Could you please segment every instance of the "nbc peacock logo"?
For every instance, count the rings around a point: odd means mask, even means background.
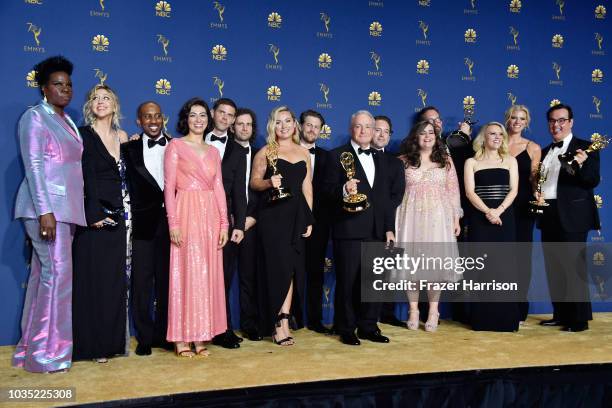
[[[564,37],[560,34],[555,34],[552,38],[552,47],[555,48],[562,48],[564,43]]]
[[[475,106],[476,102],[474,97],[469,95],[463,98],[463,102],[464,110],[473,110]]]
[[[466,30],[464,34],[464,41],[467,43],[476,43],[477,35],[476,31],[474,29],[470,28]]]
[[[34,88],[38,88],[38,84],[36,79],[37,71],[33,70],[32,70],[27,73],[26,78],[26,86],[29,87]]]
[[[268,27],[276,29],[280,29],[281,27],[282,22],[282,18],[280,14],[276,12],[271,12],[268,16],[267,20],[268,22]]]
[[[99,34],[94,36],[91,42],[93,51],[100,52],[108,52],[109,50],[110,41],[109,40],[106,36],[102,34]]]
[[[561,102],[559,99],[552,99],[549,104],[549,107],[553,107],[562,103]]]
[[[271,85],[267,90],[267,97],[268,101],[279,102],[282,94],[281,88],[275,85]]]
[[[602,5],[598,5],[595,9],[595,18],[598,19],[605,19],[607,11],[605,7]]]
[[[43,1],[41,0],[24,0],[26,4],[37,5],[42,5],[43,3]]]
[[[380,106],[382,102],[382,96],[379,92],[375,91],[372,91],[368,96],[368,104],[371,106]]]
[[[320,134],[320,138],[325,139],[330,139],[332,134],[332,130],[330,126],[326,124],[322,126]]]
[[[170,3],[166,1],[158,1],[155,6],[155,15],[159,17],[166,18],[170,18],[172,9]]]
[[[507,77],[513,79],[518,79],[519,73],[519,69],[517,65],[513,64],[512,64],[507,67]]]
[[[596,266],[603,266],[605,263],[605,256],[603,252],[599,251],[593,254],[593,265]]]
[[[370,36],[376,37],[380,37],[382,36],[383,28],[380,22],[376,21],[375,21],[370,24],[369,28],[369,32]]]
[[[156,94],[161,95],[170,95],[171,93],[171,89],[172,89],[170,81],[164,78],[161,78],[156,82],[155,87]]]
[[[592,82],[595,83],[601,83],[603,82],[603,78],[604,76],[602,70],[598,68],[597,68],[592,71]]]
[[[319,68],[327,69],[331,69],[332,60],[331,56],[327,53],[323,53],[319,55],[318,60],[318,64]]]
[[[510,12],[515,13],[520,13],[522,6],[521,0],[511,0],[509,6],[509,8]]]
[[[595,196],[594,194],[594,200],[596,205],[598,209],[601,209],[603,206],[603,200],[601,195],[596,194]]]
[[[429,74],[429,70],[430,66],[428,61],[423,59],[422,59],[417,62],[417,73],[426,75]]]
[[[218,44],[213,47],[211,51],[212,57],[213,60],[218,61],[226,61],[227,57],[227,50],[224,45]]]

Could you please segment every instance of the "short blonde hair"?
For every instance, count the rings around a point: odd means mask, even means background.
[[[298,122],[294,113],[286,106],[279,106],[271,111],[268,119],[267,128],[267,134],[266,141],[268,144],[272,142],[276,142],[275,124],[276,120],[278,114],[282,112],[288,112],[291,116],[293,120],[295,125],[295,130],[292,139],[295,144],[300,144],[300,136],[301,128]]]
[[[112,119],[111,123],[111,127],[115,130],[120,129],[120,119],[122,119],[120,109],[120,105],[118,97],[114,91],[107,85],[97,84],[88,92],[87,96],[87,100],[83,107],[83,113],[84,121],[86,125],[92,125],[96,122],[96,117],[92,109],[93,99],[97,90],[104,90],[109,93],[114,104],[114,110]]]
[[[477,136],[473,142],[473,149],[475,153],[474,158],[478,160],[482,158],[484,154],[485,150],[485,135],[488,127],[493,126],[497,126],[501,129],[503,136],[502,144],[498,149],[498,153],[503,160],[509,155],[508,140],[508,136],[507,132],[505,128],[500,122],[493,121],[484,125],[480,130]]]
[[[505,125],[506,129],[509,124],[512,114],[517,111],[522,111],[525,113],[526,117],[526,128],[528,128],[530,124],[531,120],[530,112],[528,108],[524,105],[512,105],[505,113]]]

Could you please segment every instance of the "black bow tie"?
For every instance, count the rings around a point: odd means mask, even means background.
[[[315,147],[312,147],[308,149],[310,153],[310,154],[315,155],[316,151]]]
[[[227,136],[219,137],[218,138],[215,134],[211,135],[211,139],[210,140],[211,142],[218,141],[224,144],[225,144],[227,140]]]
[[[563,141],[558,141],[560,142],[553,143],[551,147],[551,149],[556,148],[562,148],[563,146]]]
[[[358,154],[362,154],[363,153],[367,155],[373,154],[372,153],[372,149],[368,148],[369,149],[363,149],[359,147],[358,150]]]
[[[155,140],[149,138],[148,143],[148,148],[152,148],[156,145],[165,146],[167,141],[166,142],[166,138],[163,136],[162,136]]]

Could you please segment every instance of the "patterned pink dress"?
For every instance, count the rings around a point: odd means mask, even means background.
[[[179,228],[183,239],[181,247],[171,244],[169,287],[168,324],[167,340],[173,342],[207,341],[227,330],[222,252],[218,247],[219,232],[223,229],[228,230],[227,208],[221,173],[221,160],[217,150],[209,147],[202,157],[185,142],[174,138],[166,149],[164,162],[165,202],[170,230]]]
[[[450,158],[448,167],[427,169],[408,167],[405,171],[406,189],[402,202],[396,211],[396,229],[398,246],[405,248],[405,254],[412,256],[419,256],[424,252],[426,256],[441,257],[455,257],[459,256],[454,233],[454,216],[463,217],[463,211],[460,203],[459,186],[456,171]],[[461,275],[452,270],[441,268],[433,268],[412,277],[416,279],[424,279],[437,282],[454,281],[461,279]],[[419,243],[452,243],[446,244],[423,245]]]

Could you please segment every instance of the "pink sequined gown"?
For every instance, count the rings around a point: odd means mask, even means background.
[[[406,254],[419,256],[424,251],[427,255],[443,257],[455,257],[459,255],[454,232],[454,216],[463,217],[463,211],[460,203],[459,186],[456,171],[451,160],[449,160],[449,167],[427,169],[407,167],[405,171],[406,189],[402,202],[397,209],[396,218],[396,238],[399,246],[405,247]],[[438,282],[447,281],[457,281],[462,277],[451,270],[424,270],[421,276],[414,277]],[[409,243],[452,243],[447,245],[417,245]]]
[[[207,341],[216,335],[226,331],[225,291],[224,286],[222,252],[218,247],[219,232],[223,229],[228,230],[228,225],[226,201],[222,181],[220,156],[216,149],[209,147],[202,157],[185,142],[174,138],[166,149],[164,162],[165,202],[170,230],[180,228],[183,241],[181,248],[171,243],[170,264],[168,322],[167,340],[173,342]]]

